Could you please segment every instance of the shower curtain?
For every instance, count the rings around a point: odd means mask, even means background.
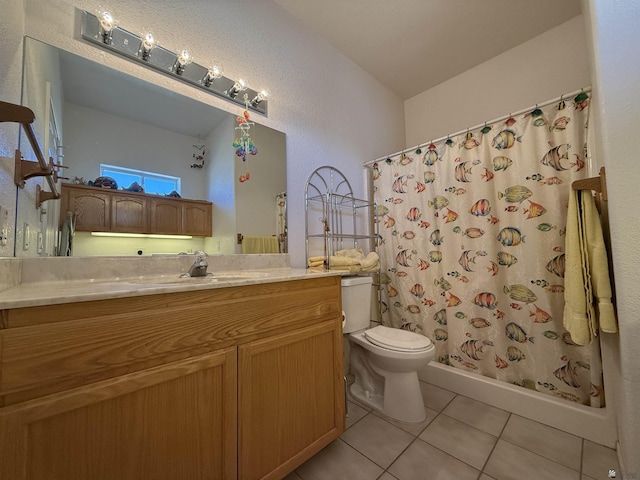
[[[599,351],[595,346],[576,346],[562,326],[565,258],[564,243],[568,198],[572,181],[586,176],[586,150],[589,95],[583,92],[573,96],[447,139],[398,154],[373,165],[379,255],[383,266],[380,283],[383,324],[417,332],[429,337],[436,346],[436,361],[576,402],[600,406],[602,387]]]

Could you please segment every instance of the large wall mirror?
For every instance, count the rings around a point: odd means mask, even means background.
[[[47,156],[51,155],[68,167],[60,174],[70,179],[62,182],[90,182],[101,175],[100,165],[108,165],[179,178],[182,198],[213,202],[213,236],[187,239],[123,238],[99,237],[87,232],[76,232],[73,241],[73,256],[166,254],[204,250],[210,254],[242,253],[239,237],[278,237],[281,252],[286,252],[286,157],[285,134],[259,124],[260,114],[251,113],[251,137],[259,152],[255,156],[247,155],[245,161],[236,154],[233,142],[238,135],[236,120],[242,109],[236,114],[225,112],[187,97],[30,38],[26,38],[23,75],[23,104],[33,110],[36,116],[35,130]],[[65,212],[59,212],[60,201],[46,203],[48,220],[42,255],[54,255],[60,239],[57,235],[58,215],[65,219]],[[16,230],[26,222],[22,218],[33,217],[34,204],[18,198]],[[22,256],[19,242],[17,238],[16,256]],[[21,149],[28,143],[21,139]]]

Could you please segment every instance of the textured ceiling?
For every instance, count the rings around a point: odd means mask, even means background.
[[[276,0],[274,1],[309,28],[318,34],[384,85],[406,100],[581,14],[580,0]]]

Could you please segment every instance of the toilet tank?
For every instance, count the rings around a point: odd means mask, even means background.
[[[342,332],[349,333],[364,329],[370,327],[370,318],[372,281],[372,277],[343,277],[341,281],[342,289],[342,308],[344,312],[346,322]]]

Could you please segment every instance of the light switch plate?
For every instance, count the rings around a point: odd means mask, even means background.
[[[5,246],[8,242],[8,233],[9,229],[8,218],[8,210],[1,205],[0,206],[0,246]]]

